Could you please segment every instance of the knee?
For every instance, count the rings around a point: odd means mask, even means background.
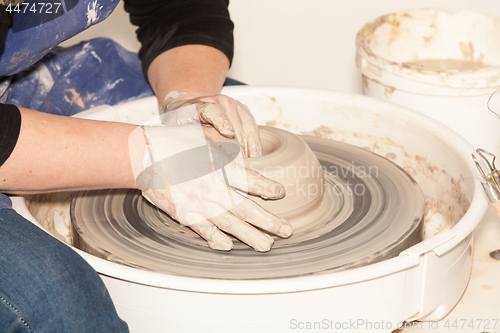
[[[40,282],[41,286],[40,291],[53,317],[53,321],[61,324],[66,332],[90,332],[94,333],[103,332],[128,332],[127,324],[119,318],[110,296],[102,280],[95,270],[80,256],[68,246],[57,241],[55,248],[48,252],[54,255],[46,261],[44,272],[48,275]]]
[[[73,333],[128,332],[127,325],[118,316],[105,286],[97,272],[80,256],[68,246],[47,234],[29,222],[16,215],[11,210],[0,214],[3,223],[0,223],[0,235],[3,240],[0,244],[0,259],[2,263],[2,270],[0,274],[0,294],[8,303],[3,302],[3,311],[10,311],[12,316],[18,311],[22,320],[30,330],[26,332],[69,332]],[[19,325],[19,319],[14,318],[13,325]]]

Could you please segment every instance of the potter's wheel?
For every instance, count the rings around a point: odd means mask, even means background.
[[[421,241],[424,210],[424,198],[419,186],[406,172],[388,160],[370,152],[344,143],[313,137],[302,137],[317,157],[326,172],[324,179],[324,194],[307,219],[307,223],[294,223],[293,218],[288,218],[294,227],[294,235],[288,239],[276,238],[273,248],[269,253],[259,253],[236,240],[232,252],[222,252],[209,249],[205,241],[187,227],[182,227],[148,202],[136,190],[109,190],[78,192],[73,199],[71,209],[75,246],[96,256],[125,265],[174,275],[222,279],[259,279],[288,277],[316,274],[362,266],[396,256],[405,249]]]

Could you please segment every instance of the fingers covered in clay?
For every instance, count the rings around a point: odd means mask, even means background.
[[[246,156],[251,157],[257,157],[262,155],[262,147],[258,127],[252,114],[247,106],[237,101],[234,100],[229,102],[232,107],[229,109],[234,111],[227,114],[232,124],[236,124],[234,130],[236,139],[240,144],[245,146],[244,151],[246,152]]]
[[[234,215],[228,211],[212,218],[209,220],[221,230],[232,235],[251,247],[255,250],[261,252],[265,252],[269,251],[274,243],[274,239],[265,233],[258,230],[246,222],[245,222]]]
[[[230,211],[238,218],[264,230],[283,238],[287,238],[291,236],[293,231],[291,225],[285,220],[270,213],[251,200],[245,199]]]
[[[254,222],[253,225],[267,227],[271,226],[270,229],[274,230],[278,230],[284,226],[289,226],[284,220],[274,217],[249,200],[249,206],[245,205],[240,211],[226,211],[223,213],[212,217],[208,220],[203,219],[203,215],[192,213],[186,214],[183,219],[188,226],[199,235],[206,240],[209,247],[216,250],[229,251],[233,248],[233,243],[231,239],[227,234],[232,235],[259,252],[268,252],[274,243],[274,239],[265,233],[258,230],[254,227],[237,216],[242,216],[252,215],[251,210],[255,210],[256,216],[249,218]],[[261,219],[266,220],[262,222],[256,222]],[[273,221],[274,218],[279,221]]]
[[[285,187],[279,183],[270,179],[265,177],[259,173],[250,169],[246,169],[246,174],[248,182],[248,193],[258,196],[262,197],[264,199],[280,199],[285,197],[286,193]]]
[[[255,120],[248,107],[240,102],[226,95],[204,96],[200,97],[191,95],[191,94],[172,92],[167,97],[162,108],[162,112],[170,112],[190,104],[195,105],[198,111],[198,121],[202,123],[209,124],[215,128],[221,136],[232,139],[235,139],[247,157],[256,157],[262,155],[262,147],[260,139],[258,127]],[[193,121],[193,115],[186,113],[185,117],[181,114],[176,115],[173,119],[179,124],[187,124]]]
[[[211,222],[204,220],[205,221],[194,223],[189,225],[189,227],[204,239],[206,240],[208,245],[211,249],[225,251],[230,251],[233,247],[233,243],[230,237],[225,234],[215,225]]]
[[[235,163],[227,166],[225,170],[230,175],[240,175],[236,177],[231,177],[231,181],[230,185],[235,188],[242,190],[252,195],[258,196],[264,199],[278,200],[285,197],[286,193],[285,187],[281,184],[264,176],[256,171],[244,167]]]
[[[221,110],[226,116],[232,126],[234,134],[234,137],[243,149],[247,157],[257,157],[262,155],[262,149],[258,127],[252,114],[247,106],[236,100],[224,95],[216,95],[217,104],[221,107]],[[216,110],[212,110],[212,112],[217,112]]]
[[[200,214],[205,217],[210,216],[207,220],[225,233],[232,235],[257,251],[262,252],[266,252],[270,250],[274,242],[273,238],[264,232],[258,230],[255,226],[266,228],[278,232],[285,225],[289,225],[282,219],[273,216],[248,199],[242,197],[238,193],[233,194],[242,198],[236,206],[229,205],[225,206],[215,202],[211,202],[206,204]],[[202,237],[208,240],[220,240],[218,233],[213,232],[208,228],[198,230],[203,233]],[[190,216],[188,223],[196,220]],[[248,200],[248,203],[241,206],[241,210],[237,208]],[[219,242],[213,241],[209,241],[215,245]],[[216,249],[221,249],[220,244]],[[214,214],[214,212],[219,212],[219,214]],[[214,248],[209,242],[210,247]],[[192,224],[187,224],[191,227]]]
[[[228,138],[235,138],[235,130],[233,124],[229,118],[222,105],[214,98],[201,98],[202,103],[199,103],[199,108],[198,106],[200,121],[203,123],[209,124],[216,128],[219,133],[224,136]]]

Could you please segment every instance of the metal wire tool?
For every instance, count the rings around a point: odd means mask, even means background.
[[[475,164],[478,169],[481,176],[481,182],[484,189],[489,199],[492,203],[499,216],[500,216],[500,174],[499,170],[495,167],[495,155],[483,149],[479,148],[476,151],[478,155],[482,158],[489,169],[488,173],[485,172],[474,154],[472,154],[472,158]],[[500,250],[497,250],[490,253],[490,256],[495,259],[500,259]],[[491,163],[488,158],[488,156],[491,160]]]

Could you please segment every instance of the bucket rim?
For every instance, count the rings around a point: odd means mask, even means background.
[[[462,95],[464,90],[474,89],[479,91],[469,92],[465,95],[479,95],[494,91],[500,87],[500,65],[481,68],[474,70],[440,69],[424,68],[420,65],[409,61],[401,62],[391,60],[374,52],[369,43],[368,36],[373,34],[379,27],[400,17],[412,17],[412,14],[426,12],[439,12],[452,14],[465,13],[485,18],[500,23],[500,17],[463,9],[432,7],[398,11],[380,16],[364,24],[357,32],[355,42],[357,52],[356,63],[362,74],[385,85],[392,86],[399,89],[392,81],[397,80],[396,76],[412,82],[423,82],[438,87],[449,89],[459,89],[456,93]],[[400,90],[412,91],[411,87]]]

